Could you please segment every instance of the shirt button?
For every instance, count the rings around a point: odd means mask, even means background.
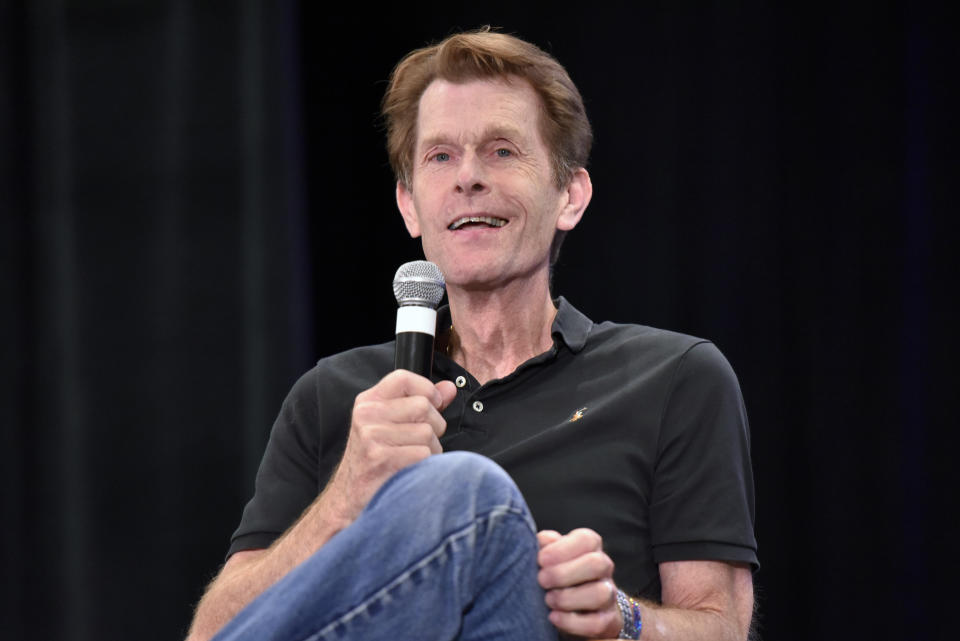
[[[461,375],[462,376],[458,376],[455,380],[455,383],[458,388],[462,388],[466,386],[466,381],[465,377]]]
[[[474,402],[472,406],[475,411],[479,413],[483,411],[483,403],[479,400]]]

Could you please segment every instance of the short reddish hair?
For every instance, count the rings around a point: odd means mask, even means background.
[[[559,189],[565,187],[576,169],[586,166],[592,143],[592,132],[580,93],[565,70],[553,57],[534,45],[513,36],[490,31],[489,26],[479,30],[451,35],[438,44],[415,50],[403,58],[392,71],[382,105],[382,112],[386,121],[388,155],[396,180],[411,189],[413,155],[417,134],[416,127],[420,97],[436,78],[458,83],[478,79],[519,77],[530,83],[541,101],[540,133],[551,155],[553,176]]]

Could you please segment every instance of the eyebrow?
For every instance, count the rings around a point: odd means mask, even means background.
[[[481,133],[480,138],[483,142],[499,139],[505,139],[517,142],[525,137],[518,128],[495,125],[486,129]],[[434,134],[424,139],[419,146],[419,150],[423,150],[428,149],[436,145],[449,144],[449,136],[438,134]]]

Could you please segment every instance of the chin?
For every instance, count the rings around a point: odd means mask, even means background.
[[[493,258],[485,259],[473,256],[467,257],[448,257],[439,256],[431,257],[426,258],[438,265],[447,283],[457,285],[474,281],[488,279],[492,270]]]
[[[456,287],[464,289],[487,289],[495,286],[501,283],[501,279],[490,270],[489,266],[472,269],[462,265],[455,265],[446,270],[440,267],[448,287]]]

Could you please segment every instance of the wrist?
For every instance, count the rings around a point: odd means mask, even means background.
[[[617,604],[621,614],[622,624],[618,637],[620,639],[639,639],[642,629],[642,618],[639,603],[636,599],[628,596],[622,591],[618,589],[616,594],[617,598]]]
[[[357,510],[344,492],[340,491],[340,484],[335,477],[320,494],[311,510],[318,526],[327,532],[328,538],[352,524],[362,510]]]

